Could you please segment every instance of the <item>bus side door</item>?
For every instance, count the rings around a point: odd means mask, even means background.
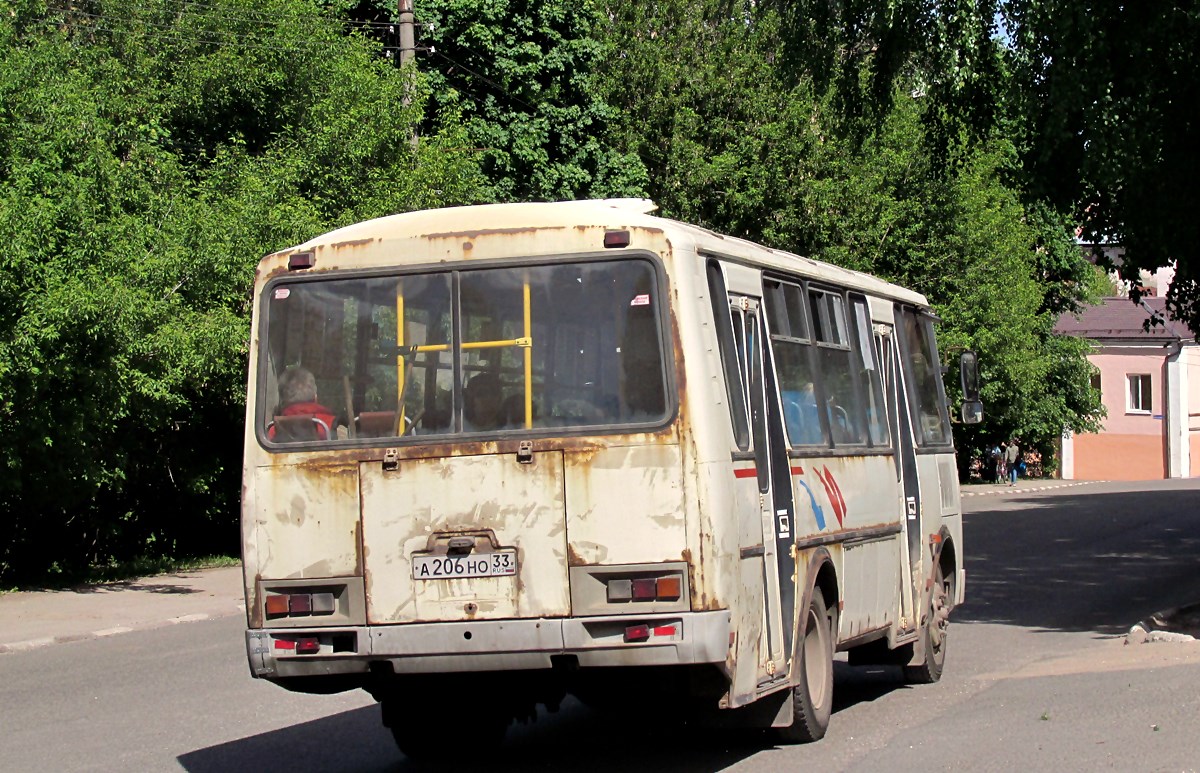
[[[909,579],[902,587],[902,618],[908,622],[904,633],[914,635],[919,630],[915,604],[921,598],[922,568],[921,542],[922,528],[921,492],[915,443],[899,350],[892,326],[877,324],[874,340],[883,371],[885,395],[891,432],[894,439],[896,472],[900,494],[902,513],[902,528],[907,548],[904,563],[905,574]]]
[[[759,496],[765,594],[765,623],[760,643],[759,686],[763,687],[787,677],[786,659],[790,657],[794,623],[795,589],[795,562],[791,549],[794,538],[794,514],[789,463],[781,418],[773,396],[777,390],[770,360],[765,347],[767,336],[757,299],[744,298],[737,301],[744,309],[745,349],[749,374],[751,434]]]

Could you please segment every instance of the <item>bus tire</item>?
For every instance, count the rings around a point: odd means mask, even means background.
[[[799,681],[792,689],[793,719],[791,725],[777,729],[778,738],[785,743],[806,743],[820,740],[826,734],[832,711],[833,681],[833,639],[834,621],[827,608],[821,591],[814,587],[809,605],[804,617],[804,633],[799,649]]]
[[[929,599],[926,619],[923,626],[924,647],[925,651],[924,660],[920,665],[909,665],[904,667],[904,675],[907,682],[918,684],[930,684],[939,681],[943,671],[946,656],[949,615],[953,597],[940,563],[936,569]]]

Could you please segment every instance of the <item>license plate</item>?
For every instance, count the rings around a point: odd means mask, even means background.
[[[438,580],[517,575],[517,559],[515,550],[504,550],[495,552],[464,555],[421,555],[413,556],[413,578],[419,580]]]

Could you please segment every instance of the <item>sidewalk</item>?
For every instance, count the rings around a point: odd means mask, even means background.
[[[53,644],[106,636],[193,621],[244,614],[244,604],[241,566],[235,566],[151,577],[72,590],[23,592],[0,595],[0,655]]]
[[[1018,479],[1016,485],[1011,487],[1006,484],[970,484],[961,486],[961,496],[965,497],[974,496],[1021,494],[1088,485],[1103,481],[1086,481],[1047,479]]]

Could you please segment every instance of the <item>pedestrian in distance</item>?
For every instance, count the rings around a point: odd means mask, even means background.
[[[1020,449],[1017,439],[1014,438],[1010,440],[1005,453],[1005,460],[1008,472],[1008,476],[1009,480],[1008,484],[1010,487],[1015,486],[1018,474],[1018,463],[1020,456]]]
[[[1003,451],[1001,445],[993,444],[988,454],[989,464],[992,479],[994,483],[999,484],[1003,481],[1005,476]]]

